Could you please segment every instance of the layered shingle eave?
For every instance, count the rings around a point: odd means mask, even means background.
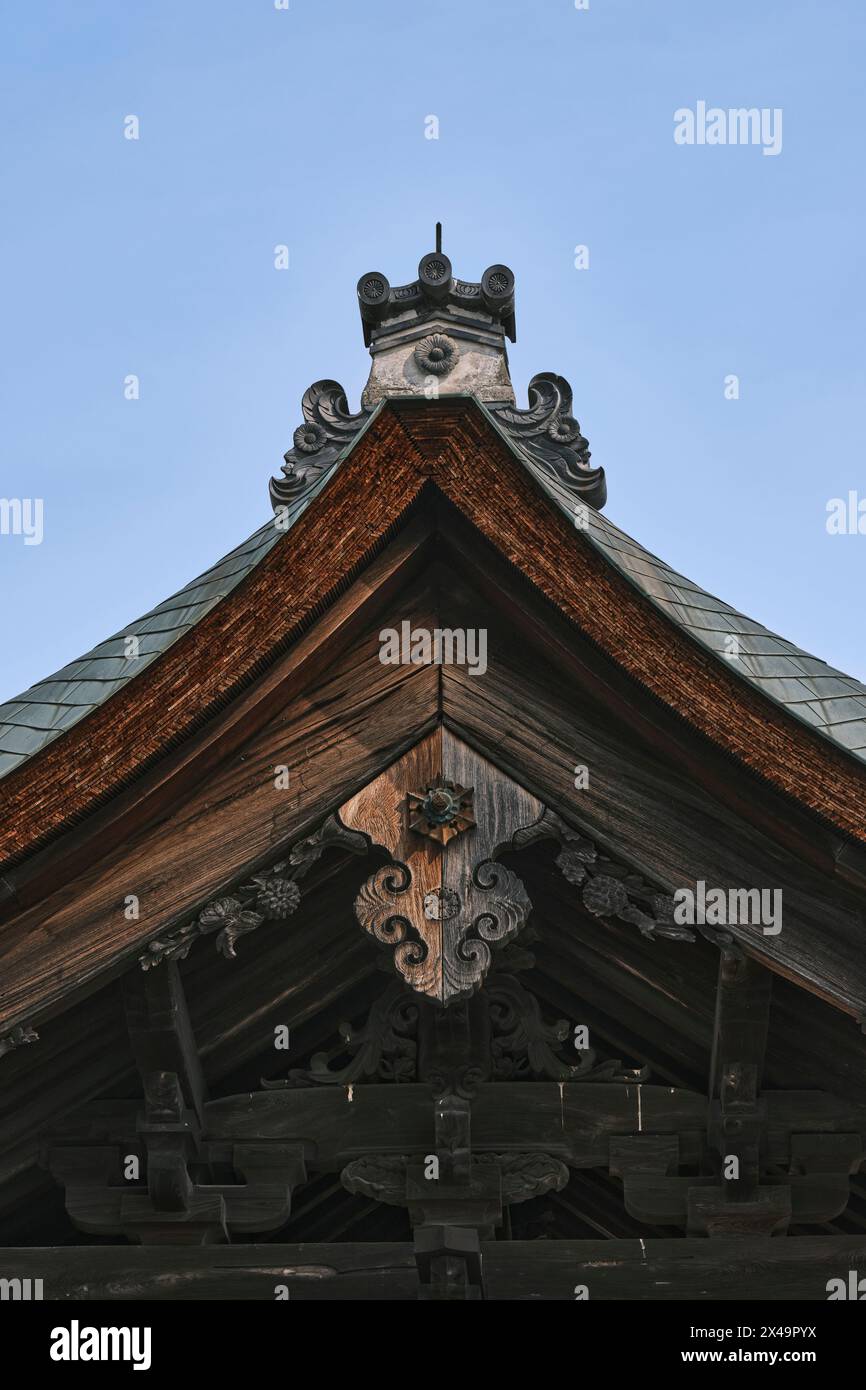
[[[659,560],[590,505],[584,534],[596,551],[673,623],[751,687],[860,763],[866,763],[866,686],[744,616]],[[135,622],[0,707],[0,779],[13,772],[127,686],[192,629],[260,565],[284,532],[292,527],[348,455],[354,451],[365,428],[281,518],[279,527],[271,519],[204,573]],[[481,407],[504,442],[561,511],[574,520],[575,497],[561,482],[523,452]],[[131,634],[138,638],[137,655],[126,655]],[[737,659],[729,659],[730,637],[737,638]]]

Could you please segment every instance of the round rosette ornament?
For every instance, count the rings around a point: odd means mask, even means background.
[[[442,376],[450,372],[458,360],[459,352],[456,344],[447,336],[440,334],[433,334],[420,341],[415,349],[414,354],[417,365],[422,372]]]

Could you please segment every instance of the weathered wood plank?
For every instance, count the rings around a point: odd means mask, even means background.
[[[224,1245],[201,1248],[160,1246],[77,1247],[0,1249],[0,1279],[42,1278],[44,1299],[60,1301],[275,1301],[279,1289],[287,1289],[291,1301],[346,1300],[409,1300],[417,1298],[418,1279],[412,1244],[353,1243],[326,1243],[291,1245]]]
[[[353,789],[387,765],[396,749],[411,743],[436,721],[438,682],[436,669],[392,667],[365,660],[354,647],[344,654],[319,687],[292,702],[246,748],[176,806],[169,817],[108,856],[48,900],[0,928],[0,960],[4,981],[1,1026],[57,1004],[67,993],[123,959],[240,876],[263,857],[306,833]],[[291,780],[287,790],[275,788],[275,768],[287,765]],[[139,919],[129,921],[124,910],[130,893],[139,898]]]
[[[783,929],[779,935],[764,935],[760,927],[738,926],[733,930],[752,955],[777,972],[800,980],[853,1015],[866,1012],[866,961],[861,948],[861,905],[847,887],[780,846],[714,799],[707,798],[682,772],[635,743],[633,731],[598,713],[566,680],[491,618],[488,634],[488,670],[482,682],[455,666],[443,669],[443,715],[449,727],[564,816],[670,891],[702,881],[713,887],[783,889]],[[478,612],[478,607],[449,609],[448,621],[458,625]],[[578,763],[589,768],[587,787],[575,788],[573,770]]]
[[[361,927],[381,942],[394,947],[393,964],[414,991],[447,1004],[479,988],[492,961],[491,942],[502,942],[519,933],[531,908],[520,883],[503,868],[481,883],[476,872],[512,839],[516,832],[540,820],[544,805],[441,726],[339,808],[342,824],[364,834],[391,856],[391,870],[375,869],[356,900],[355,913]],[[424,810],[431,795],[441,795],[453,818],[443,823],[432,821]]]
[[[587,1289],[589,1302],[614,1300],[683,1301],[826,1301],[828,1279],[846,1278],[849,1270],[866,1271],[866,1239],[857,1237],[721,1238],[573,1241],[499,1242],[484,1245],[484,1261],[487,1297],[493,1299],[575,1301],[575,1290]]]
[[[783,1239],[675,1239],[482,1242],[485,1295],[490,1300],[575,1301],[577,1291],[588,1290],[590,1303],[609,1300],[774,1302],[827,1301],[827,1281],[866,1271],[866,1237],[799,1237]],[[43,1297],[50,1301],[274,1301],[277,1287],[286,1287],[292,1301],[345,1300],[406,1301],[418,1298],[418,1280],[411,1243],[280,1244],[161,1248],[121,1246],[0,1249],[0,1279],[43,1279]]]
[[[132,1049],[142,1082],[152,1072],[171,1072],[177,1075],[186,1104],[202,1121],[207,1092],[199,1055],[190,1021],[177,963],[169,960],[159,971],[131,971],[124,977],[123,986],[126,1015]]]

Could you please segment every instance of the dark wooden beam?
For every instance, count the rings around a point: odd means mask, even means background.
[[[612,1300],[683,1301],[826,1301],[829,1279],[847,1279],[848,1271],[866,1272],[866,1239],[859,1237],[742,1238],[631,1240],[496,1242],[483,1245],[486,1298],[575,1301],[575,1290],[585,1286],[590,1302]]]
[[[772,974],[756,961],[723,948],[720,954],[709,1092],[712,1099],[719,1099],[725,1067],[730,1063],[753,1068],[756,1088],[760,1090],[762,1084],[772,992]]]
[[[590,1301],[827,1301],[828,1281],[866,1272],[866,1237],[683,1239],[481,1242],[484,1294],[488,1300],[575,1301],[577,1289],[586,1288]],[[287,1289],[291,1300],[417,1300],[420,1290],[413,1245],[406,1243],[275,1244],[161,1248],[118,1246],[4,1249],[0,1253],[0,1279],[42,1279],[45,1301],[229,1300],[274,1301],[278,1285]]]
[[[123,993],[129,1035],[137,1067],[143,1082],[153,1073],[173,1073],[177,1075],[185,1102],[201,1124],[208,1096],[178,968],[176,961],[167,961],[161,968],[147,972],[132,970],[123,979]]]
[[[699,1162],[707,1117],[707,1098],[697,1093],[648,1084],[593,1082],[498,1082],[481,1084],[472,1103],[473,1149],[479,1152],[522,1149],[547,1152],[576,1168],[608,1167],[611,1138],[629,1135],[679,1135],[681,1162],[690,1165]],[[364,1084],[354,1086],[271,1090],[213,1100],[205,1108],[205,1142],[212,1162],[229,1161],[232,1146],[239,1144],[306,1142],[312,1171],[334,1171],[360,1155],[379,1152],[434,1152],[433,1089],[425,1084]],[[819,1092],[765,1092],[767,1163],[788,1166],[792,1135],[850,1135],[866,1133],[866,1108]],[[60,1153],[63,1147],[122,1143],[140,1108],[137,1102],[99,1101],[54,1125],[49,1148]]]

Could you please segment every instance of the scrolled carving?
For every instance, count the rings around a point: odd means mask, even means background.
[[[339,809],[341,822],[362,832],[390,855],[390,864],[375,871],[357,894],[355,912],[359,925],[381,944],[393,948],[393,965],[413,989],[446,1005],[478,989],[492,962],[491,947],[514,936],[524,926],[532,906],[518,875],[495,860],[500,848],[520,826],[535,822],[544,806],[444,728],[423,740]]]
[[[641,875],[601,853],[592,841],[566,824],[558,815],[548,809],[536,824],[520,830],[512,838],[511,847],[518,850],[545,839],[555,839],[561,846],[555,863],[566,879],[580,890],[583,905],[592,916],[613,917],[635,926],[648,939],[665,939],[688,942],[696,941],[695,933],[675,920],[673,898],[645,882]],[[720,945],[728,943],[720,939],[721,934],[699,927],[698,931]]]
[[[323,1085],[346,1086],[364,1082],[424,1082],[438,1095],[450,1093],[470,1097],[481,1083],[502,1081],[635,1082],[649,1079],[649,1068],[627,1068],[618,1060],[598,1061],[594,1049],[582,1050],[572,1062],[562,1053],[572,1027],[563,1019],[550,1024],[544,1018],[537,1000],[518,980],[497,970],[489,976],[484,989],[471,999],[455,1003],[445,1016],[436,1004],[418,998],[401,979],[392,982],[370,1010],[364,1025],[355,1031],[347,1022],[339,1024],[340,1043],[312,1057],[310,1069],[293,1069],[285,1079],[262,1080],[264,1090]],[[349,1052],[350,1061],[334,1066]]]
[[[499,1168],[502,1187],[502,1200],[504,1205],[514,1205],[552,1191],[562,1191],[568,1183],[570,1174],[566,1164],[544,1152],[483,1153],[476,1156],[474,1162],[480,1167],[494,1165]]]
[[[558,1050],[572,1032],[566,1019],[550,1024],[544,1021],[538,1002],[515,978],[497,973],[489,981],[485,992],[491,1021],[491,1050],[494,1080],[618,1081],[633,1083],[649,1079],[649,1068],[626,1069],[619,1060],[598,1061],[594,1049],[581,1050],[577,1063],[568,1062]]]
[[[266,920],[285,921],[298,907],[301,895],[297,882],[328,847],[337,845],[354,853],[367,853],[368,843],[363,835],[348,830],[333,816],[329,816],[317,831],[294,846],[285,860],[257,873],[230,894],[224,895],[206,904],[195,919],[150,942],[139,960],[142,970],[148,970],[166,960],[184,960],[199,937],[216,933],[216,949],[228,959],[236,958],[236,942],[243,936],[254,931]]]
[[[287,1079],[262,1080],[262,1089],[279,1089],[317,1085],[348,1085],[363,1081],[413,1082],[417,1080],[417,1052],[418,1002],[410,995],[401,981],[393,981],[372,1007],[362,1028],[357,1031],[348,1023],[340,1023],[338,1031],[342,1042],[330,1051],[314,1054],[309,1070],[293,1069]],[[348,1051],[351,1060],[342,1067],[331,1069],[331,1061]]]
[[[311,491],[322,475],[355,438],[371,413],[364,408],[355,415],[350,412],[345,391],[337,381],[325,379],[313,383],[304,394],[302,401],[303,423],[294,431],[293,446],[285,455],[281,479],[272,478],[270,484],[271,503],[275,509],[292,505]]]
[[[534,376],[529,383],[529,408],[523,410],[505,403],[492,404],[488,407],[495,420],[502,426],[513,442],[549,476],[565,487],[576,499],[585,501],[599,509],[606,501],[606,484],[603,468],[591,468],[589,445],[572,413],[572,391],[567,381],[557,374],[544,372]]]
[[[407,1170],[413,1161],[411,1155],[366,1155],[349,1163],[341,1172],[340,1179],[345,1190],[354,1195],[358,1195],[390,1205],[407,1205]]]
[[[375,871],[361,888],[354,903],[357,922],[381,944],[393,948],[395,968],[416,992],[452,999],[463,997],[480,984],[491,965],[491,946],[515,935],[525,922],[532,907],[523,885],[513,872],[492,860],[477,866],[462,895],[437,885],[429,888],[402,863],[389,864]]]
[[[412,874],[404,864],[389,864],[375,871],[364,884],[356,897],[354,907],[357,920],[381,945],[392,947],[394,964],[400,974],[422,993],[430,992],[435,976],[435,957],[431,952],[432,934],[416,927],[408,913],[417,914]],[[426,921],[431,921],[423,908],[430,894],[426,894],[421,906],[421,916]],[[408,895],[401,913],[400,895]]]
[[[569,1170],[563,1162],[543,1152],[491,1153],[472,1154],[469,1169],[469,1178],[490,1168],[499,1169],[503,1205],[512,1205],[540,1196],[551,1191],[562,1191],[569,1181]],[[423,1157],[408,1155],[366,1155],[351,1162],[341,1172],[341,1183],[348,1192],[390,1205],[408,1206],[411,1199],[407,1193],[407,1172],[412,1166],[423,1166]]]

